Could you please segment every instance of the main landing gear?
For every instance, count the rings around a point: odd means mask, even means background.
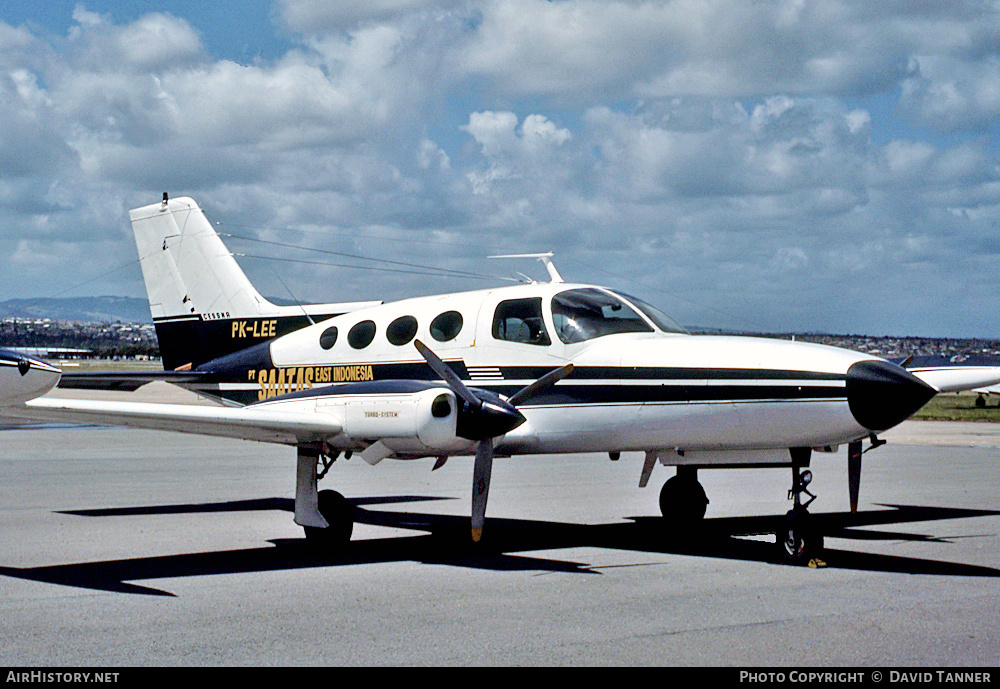
[[[349,542],[353,531],[353,507],[345,497],[337,491],[328,489],[318,492],[318,510],[328,524],[328,527],[303,526],[306,539],[310,544],[325,547],[332,547],[341,546]]]
[[[811,455],[811,448],[791,448],[792,487],[788,492],[788,499],[794,501],[793,508],[787,512],[776,531],[776,543],[779,561],[788,564],[822,567],[826,564],[820,558],[824,545],[824,540],[807,508],[817,497],[807,489],[813,477],[808,467]],[[697,479],[698,467],[682,465],[677,467],[677,474],[666,481],[660,492],[659,505],[667,528],[674,537],[693,538],[699,535],[709,501],[703,487]],[[644,486],[653,462],[647,455],[647,463],[640,486]]]
[[[703,521],[709,501],[703,487],[697,479],[697,468],[689,466],[678,466],[676,475],[667,480],[661,489],[659,499],[660,510],[669,528],[674,529],[677,535],[683,536],[690,535]]]
[[[326,474],[336,457],[322,452],[320,448],[299,445],[297,459],[297,480],[295,506],[295,522],[303,527],[307,541],[311,544],[326,548],[342,547],[350,541],[354,526],[353,507],[343,495],[333,490],[317,491],[318,480]],[[323,468],[321,474],[319,468],[321,463]]]

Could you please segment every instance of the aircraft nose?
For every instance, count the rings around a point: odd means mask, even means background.
[[[849,408],[860,425],[872,431],[885,430],[903,421],[919,409],[937,393],[935,389],[904,369],[888,362],[876,360],[866,360],[851,364],[846,375],[846,386]]]

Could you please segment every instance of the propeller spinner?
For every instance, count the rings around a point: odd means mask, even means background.
[[[494,452],[494,439],[518,427],[527,420],[515,406],[551,387],[574,369],[572,364],[555,369],[517,392],[506,400],[489,391],[468,387],[437,355],[419,340],[415,340],[414,345],[434,372],[453,390],[461,402],[458,412],[457,434],[467,439],[480,441],[476,453],[473,475],[471,524],[473,541],[478,542],[482,537]]]

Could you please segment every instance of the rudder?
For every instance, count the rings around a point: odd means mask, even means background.
[[[277,314],[277,307],[262,297],[251,284],[197,204],[190,198],[171,199],[164,202],[129,211],[152,313],[154,320],[198,314],[216,314],[226,317],[251,317]]]

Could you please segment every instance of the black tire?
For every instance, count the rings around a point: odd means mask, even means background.
[[[696,479],[679,476],[674,476],[665,483],[660,492],[659,503],[661,513],[669,527],[684,530],[695,528],[703,522],[709,501],[703,487]]]
[[[353,507],[347,499],[338,492],[331,490],[323,490],[318,493],[318,506],[320,512],[329,524],[328,528],[312,527],[304,527],[305,537],[310,544],[322,547],[338,547],[347,544],[351,538],[354,522]]]
[[[816,529],[808,512],[803,509],[793,509],[786,514],[782,527],[776,534],[776,543],[781,560],[787,564],[798,565],[805,565],[822,553],[823,547],[823,537]]]

